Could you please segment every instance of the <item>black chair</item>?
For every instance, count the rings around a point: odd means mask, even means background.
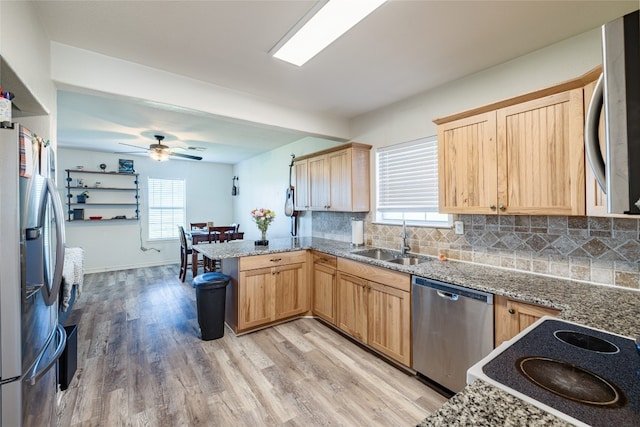
[[[191,244],[187,240],[186,234],[184,228],[180,225],[178,225],[179,230],[180,246],[180,266],[179,277],[183,283],[185,282],[188,269],[188,267],[192,265],[191,260],[192,260],[193,250]],[[203,264],[202,260],[198,259],[197,263],[198,266],[202,266]]]

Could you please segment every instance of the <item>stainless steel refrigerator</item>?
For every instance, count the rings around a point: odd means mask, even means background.
[[[57,380],[56,363],[65,346],[66,334],[57,321],[58,301],[64,258],[64,220],[62,206],[56,189],[53,152],[43,141],[35,137],[28,129],[15,124],[12,129],[0,128],[0,403],[0,427],[55,426]]]

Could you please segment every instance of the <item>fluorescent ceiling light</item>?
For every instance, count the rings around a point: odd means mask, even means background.
[[[276,50],[273,56],[284,61],[301,66],[350,29],[384,3],[387,0],[330,0],[316,13],[294,34],[281,46]],[[295,31],[297,27],[292,30]]]

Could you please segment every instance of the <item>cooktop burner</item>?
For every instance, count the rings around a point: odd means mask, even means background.
[[[499,347],[468,371],[468,380],[479,378],[575,424],[598,426],[629,425],[640,426],[640,375],[640,358],[633,340],[573,323],[550,318],[543,318],[509,342]]]
[[[604,353],[615,353],[619,352],[619,348],[610,342],[606,340],[587,334],[579,332],[567,330],[559,330],[554,332],[554,336],[560,340],[566,343],[586,350]]]
[[[606,380],[595,374],[579,367],[563,361],[540,357],[523,357],[516,362],[516,366],[520,373],[535,384],[560,396],[580,403],[611,407],[622,406],[626,403],[624,397],[617,387]]]

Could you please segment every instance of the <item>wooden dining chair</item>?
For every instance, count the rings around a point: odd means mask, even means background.
[[[230,224],[230,226],[234,228],[231,230],[225,231],[226,237],[225,235],[225,240],[229,241],[230,240],[235,240],[239,237],[237,235],[239,227],[239,224],[235,223]]]
[[[214,229],[216,228],[213,227],[209,227],[208,230],[208,239],[209,243],[213,243],[221,241],[220,240],[220,232]]]
[[[180,246],[180,266],[179,277],[183,283],[185,282],[188,269],[192,264],[192,258],[193,250],[191,244],[188,242],[184,228],[180,225],[178,225],[179,230]],[[197,259],[198,266],[203,266],[203,262],[201,259]]]
[[[190,223],[190,230],[203,230],[207,228],[207,223],[205,222],[197,222],[195,223]]]

